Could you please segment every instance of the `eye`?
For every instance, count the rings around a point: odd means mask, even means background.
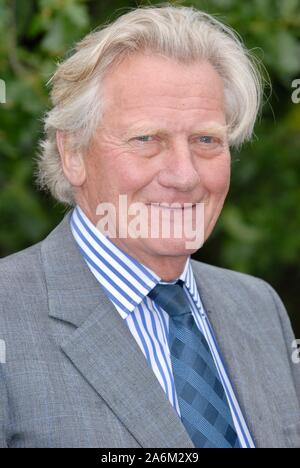
[[[140,136],[133,137],[128,141],[130,150],[134,152],[145,157],[150,157],[154,156],[159,152],[160,148],[159,144],[160,140],[157,135],[138,135]]]
[[[199,135],[194,135],[192,142],[192,146],[194,151],[200,155],[198,156],[205,157],[213,157],[218,155],[225,151],[226,141],[224,137],[220,135],[207,135],[203,134],[201,135],[197,134]]]
[[[197,136],[194,141],[196,143],[197,147],[203,151],[209,151],[210,153],[218,151],[221,151],[224,146],[224,140],[221,138],[215,136],[207,135],[200,135],[202,136]]]
[[[203,143],[209,144],[211,143],[215,143],[216,141],[216,139],[214,137],[210,136],[203,136],[199,137],[199,138],[202,144]]]
[[[139,141],[137,142],[146,143],[151,142],[154,140],[150,140],[154,138],[153,136],[149,135],[140,135],[142,136],[138,136],[132,139],[135,141]]]

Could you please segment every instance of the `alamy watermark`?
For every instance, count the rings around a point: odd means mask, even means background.
[[[0,339],[0,364],[5,364],[6,362],[6,345],[4,340]]]
[[[296,88],[295,89],[292,94],[292,102],[295,104],[299,104],[300,102],[300,79],[295,79],[292,83],[292,88]]]
[[[292,360],[294,364],[300,364],[300,339],[297,339],[292,342],[292,347],[294,350],[292,354]]]
[[[149,239],[184,239],[186,249],[198,249],[204,244],[204,202],[198,203],[173,203],[157,202],[147,203],[137,202],[128,204],[128,198],[126,194],[119,195],[118,206],[108,202],[101,203],[97,206],[96,215],[100,218],[96,225],[99,231],[111,238],[129,238],[136,239],[140,238]]]
[[[6,102],[6,84],[4,80],[0,79],[0,104],[5,104]]]

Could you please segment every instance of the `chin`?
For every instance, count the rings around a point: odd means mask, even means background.
[[[190,255],[196,252],[204,243],[199,242],[195,242],[193,239],[192,245],[188,245],[192,242],[188,239],[181,238],[179,239],[173,238],[169,239],[147,239],[147,250],[150,250],[158,255],[171,256],[185,256]]]

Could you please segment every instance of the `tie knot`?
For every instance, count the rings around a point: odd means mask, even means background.
[[[179,279],[176,284],[157,284],[152,291],[148,294],[151,299],[168,313],[170,317],[180,316],[188,314],[191,314],[190,306],[185,292],[182,286],[183,282]]]

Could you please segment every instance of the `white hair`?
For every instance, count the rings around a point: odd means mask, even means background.
[[[263,79],[257,61],[245,47],[237,33],[214,17],[192,7],[175,6],[165,5],[140,7],[126,13],[110,24],[104,26],[88,35],[76,45],[74,54],[58,65],[57,69],[50,81],[53,85],[51,95],[52,109],[45,115],[45,138],[41,143],[41,151],[38,157],[37,180],[40,187],[48,189],[57,200],[70,205],[74,205],[73,188],[64,173],[56,140],[56,132],[61,131],[73,135],[74,148],[82,150],[86,149],[101,121],[104,98],[102,86],[103,79],[111,66],[129,54],[148,51],[155,54],[161,54],[182,63],[191,63],[203,60],[210,61],[224,81],[226,121],[228,129],[228,141],[231,146],[239,146],[245,141],[251,138],[255,122],[261,105],[263,92]]]

